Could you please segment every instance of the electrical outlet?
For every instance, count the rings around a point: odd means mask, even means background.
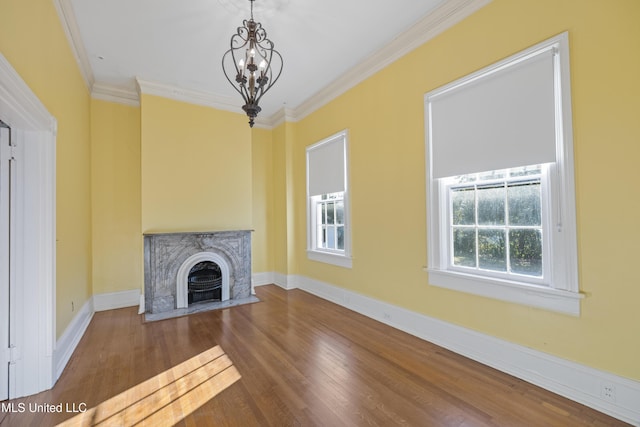
[[[611,383],[602,383],[601,388],[601,395],[604,399],[613,402],[617,401],[616,400],[616,392],[615,385]]]

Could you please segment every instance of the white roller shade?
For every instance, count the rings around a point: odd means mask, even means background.
[[[308,185],[309,196],[313,196],[344,191],[346,179],[345,169],[346,165],[345,142],[344,133],[337,135],[312,146],[307,149]]]
[[[433,177],[438,178],[543,163],[554,162],[556,154],[556,100],[554,94],[555,69],[554,48],[549,47],[531,55],[493,66],[437,90],[427,95],[428,127]]]

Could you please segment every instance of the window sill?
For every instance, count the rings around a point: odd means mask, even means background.
[[[538,286],[521,284],[497,279],[483,278],[462,273],[431,269],[425,269],[429,274],[429,284],[435,286],[500,300],[562,313],[578,317],[580,313],[580,300],[585,296],[578,292],[573,292]]]
[[[313,250],[307,250],[307,257],[311,260],[321,262],[338,266],[346,268],[352,268],[352,258],[348,256],[326,252],[324,252]]]

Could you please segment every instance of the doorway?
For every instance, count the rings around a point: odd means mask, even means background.
[[[0,174],[0,383],[0,400],[17,398],[50,389],[57,379],[54,367],[55,331],[55,150],[57,122],[0,52],[0,117],[4,124],[0,129],[2,150]]]

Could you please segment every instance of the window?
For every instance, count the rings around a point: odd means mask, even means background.
[[[344,252],[344,192],[336,192],[338,193],[325,194],[318,196],[314,196],[312,203],[315,204],[316,217],[315,224],[317,225],[316,236],[315,249]]]
[[[427,94],[425,98],[428,163],[427,179],[428,281],[432,285],[571,314],[579,315],[581,294],[578,287],[569,77],[568,66],[568,41],[565,33]]]
[[[332,264],[344,267],[351,268],[349,220],[348,209],[347,168],[347,133],[343,131],[307,148],[307,184],[308,206],[307,210],[308,236],[307,252],[309,259]]]
[[[547,213],[542,210],[543,190],[546,194],[548,186],[545,173],[546,165],[533,166],[459,176],[441,180],[447,199],[448,236],[445,242],[448,246],[450,268],[462,272],[486,274],[508,279],[523,280],[544,285],[547,275],[544,270],[549,260],[549,251],[546,246],[548,225]]]

